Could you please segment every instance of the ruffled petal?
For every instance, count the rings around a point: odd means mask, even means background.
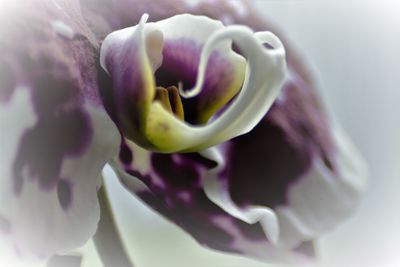
[[[99,218],[99,207],[97,199],[97,188],[100,182],[99,175],[105,163],[118,152],[120,136],[115,126],[103,108],[97,87],[96,74],[95,46],[87,35],[81,21],[71,17],[78,10],[60,9],[61,2],[28,1],[30,2],[17,2],[1,26],[2,36],[7,36],[0,44],[2,67],[8,75],[8,81],[1,79],[0,122],[1,127],[0,176],[0,240],[7,240],[16,255],[22,258],[46,258],[56,253],[66,252],[83,244],[94,234]]]
[[[307,84],[293,73],[285,86],[281,100],[274,105],[269,116],[248,134],[237,138],[217,149],[203,153],[203,155],[218,162],[221,166],[209,172],[204,180],[204,186],[207,196],[216,204],[234,217],[251,224],[260,223],[268,239],[274,246],[289,249],[317,238],[322,234],[332,229],[349,217],[355,210],[365,189],[366,168],[362,158],[343,133],[330,127],[315,102]]]
[[[278,93],[286,74],[285,53],[283,47],[278,38],[271,33],[262,33],[264,40],[258,39],[261,33],[254,34],[249,28],[241,26],[232,26],[217,32],[210,37],[202,52],[199,68],[199,75],[195,87],[183,93],[184,97],[193,97],[200,94],[204,84],[208,60],[214,48],[227,39],[233,39],[248,61],[246,76],[243,87],[238,95],[224,111],[207,125],[194,127],[184,123],[169,113],[162,112],[162,106],[158,103],[153,104],[149,117],[149,122],[147,128],[147,135],[161,152],[183,152],[198,151],[225,141],[248,132],[259,122],[269,109]],[[266,38],[276,48],[269,50],[262,46]]]
[[[105,88],[109,91],[108,93],[112,99],[110,103],[112,109],[115,115],[114,119],[124,134],[142,146],[151,148],[153,146],[145,136],[146,127],[149,110],[155,96],[155,84],[153,74],[154,68],[161,57],[161,50],[147,48],[147,43],[152,43],[150,47],[161,47],[157,43],[162,42],[163,37],[161,32],[153,27],[144,27],[148,16],[143,16],[138,26],[124,30],[113,32],[103,43],[101,48],[100,61],[101,65],[109,74],[112,80],[112,88]]]
[[[282,249],[274,246],[267,238],[259,224],[248,224],[226,212],[208,198],[203,188],[203,179],[208,171],[216,166],[216,162],[208,159],[196,153],[184,154],[162,154],[150,152],[141,148],[130,141],[125,141],[122,146],[119,159],[113,162],[112,166],[127,189],[136,195],[151,207],[189,233],[203,246],[221,251],[244,255],[268,262],[276,262],[299,263],[308,261],[314,257],[314,248],[312,242],[307,242],[293,249]]]
[[[366,175],[365,167],[358,153],[342,133],[335,133],[335,140],[338,151],[333,158],[334,170],[318,157],[312,160],[311,166],[303,173],[291,176],[289,180],[278,180],[279,175],[273,175],[273,170],[266,168],[261,164],[270,165],[264,161],[269,158],[268,152],[263,150],[264,146],[259,142],[255,145],[249,145],[260,158],[252,163],[244,163],[244,166],[238,166],[238,157],[252,157],[244,153],[251,151],[249,150],[241,151],[242,145],[240,140],[232,143],[230,148],[224,148],[225,153],[219,154],[218,150],[203,152],[207,157],[217,159],[221,167],[210,171],[204,179],[204,188],[208,197],[221,208],[232,216],[250,224],[260,223],[268,239],[274,246],[288,249],[297,247],[303,243],[314,239],[335,227],[350,216],[358,205],[364,186]],[[235,191],[235,198],[240,199],[240,204],[234,201],[232,194],[233,187],[232,182],[237,187],[242,185],[242,192]],[[248,181],[254,179],[254,184],[248,186]],[[266,154],[266,158],[262,158],[262,153]],[[237,148],[235,142],[239,143]]]

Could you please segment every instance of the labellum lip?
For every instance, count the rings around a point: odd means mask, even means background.
[[[147,149],[164,153],[199,151],[221,143],[248,132],[260,121],[272,104],[278,93],[285,78],[286,68],[284,47],[278,38],[271,33],[254,33],[250,28],[243,26],[232,26],[224,27],[222,23],[206,17],[182,14],[154,23],[145,23],[149,15],[145,14],[141,19],[139,25],[111,33],[104,41],[101,50],[101,64],[113,78],[112,92],[115,96],[118,120],[124,133],[133,141]],[[178,77],[179,95],[175,86],[164,88],[155,86],[154,72],[159,68],[165,68],[164,63],[171,67],[190,74],[195,88],[184,91]],[[208,113],[209,118],[228,103],[227,109],[207,123],[199,124],[186,123],[185,118],[191,117],[184,105],[188,102],[194,105],[206,105],[204,106],[192,107],[202,114]],[[239,47],[244,57],[237,54],[232,50],[232,41]],[[262,45],[266,42],[271,43],[275,49],[267,49]],[[171,43],[178,44],[171,47],[166,45]],[[193,33],[193,27],[199,28]]]

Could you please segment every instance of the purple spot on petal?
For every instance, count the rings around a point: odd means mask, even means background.
[[[279,205],[287,205],[287,194],[290,187],[308,171],[314,157],[321,157],[329,168],[333,168],[331,158],[334,151],[326,119],[319,109],[315,97],[307,84],[294,74],[292,78],[285,84],[283,92],[284,96],[283,102],[279,104],[274,104],[265,118],[249,133],[232,140],[228,152],[227,167],[220,176],[227,181],[232,199],[240,206],[253,205],[261,205],[273,208]]]
[[[154,166],[156,173],[167,183],[177,189],[181,187],[184,188],[188,186],[197,186],[199,182],[199,175],[197,171],[189,161],[184,161],[184,159],[180,165],[175,165],[172,155],[154,153],[152,156],[152,166]]]
[[[189,204],[190,204],[191,200],[191,193],[186,191],[182,191],[177,193],[177,197],[183,201],[184,203]]]
[[[5,88],[22,86],[30,92],[31,100],[27,105],[31,105],[35,113],[35,125],[25,131],[19,141],[17,154],[12,167],[12,178],[14,182],[14,192],[20,193],[24,185],[24,180],[28,177],[38,183],[40,188],[44,190],[54,189],[61,175],[60,173],[64,158],[81,156],[87,149],[92,137],[92,131],[90,118],[84,106],[100,107],[100,102],[95,61],[98,54],[98,48],[84,24],[74,21],[81,20],[81,16],[70,16],[70,10],[60,10],[53,3],[41,2],[38,8],[36,1],[25,1],[13,9],[14,15],[4,20],[6,24],[1,27],[8,38],[3,38],[0,45],[2,55],[0,67],[1,84],[0,93],[2,99]],[[51,26],[51,21],[61,20],[72,27],[75,33],[75,38],[68,40],[55,34]],[[15,114],[16,122],[21,115]]]
[[[86,112],[81,109],[77,95],[79,91],[76,83],[72,80],[67,80],[57,75],[48,75],[45,70],[52,67],[51,63],[44,60],[42,67],[43,75],[39,70],[32,89],[32,102],[38,117],[37,123],[25,132],[20,142],[18,153],[13,166],[14,182],[14,187],[16,194],[21,191],[23,184],[23,178],[25,173],[34,179],[38,179],[40,187],[44,189],[49,189],[56,185],[59,178],[63,160],[66,156],[73,157],[81,155],[87,147],[92,134],[92,130],[90,125],[90,121]]]
[[[226,170],[221,176],[229,180],[229,188],[232,199],[239,205],[244,206],[251,204],[265,205],[272,208],[278,205],[286,203],[286,193],[291,183],[298,178],[300,174],[304,172],[309,163],[309,158],[289,145],[286,140],[282,130],[270,124],[264,123],[260,123],[253,131],[245,135],[235,139],[229,151],[229,162]]]
[[[57,194],[60,205],[65,212],[71,205],[72,201],[72,183],[68,181],[63,179],[59,181],[57,187]]]
[[[273,50],[274,48],[271,44],[267,43],[262,44],[264,45],[264,47],[270,50]]]
[[[119,157],[121,162],[126,165],[130,165],[131,164],[133,160],[133,156],[132,152],[126,143],[125,144],[123,140],[120,146],[120,148]]]
[[[231,248],[233,240],[231,236],[221,228],[213,223],[212,219],[215,215],[224,212],[220,211],[218,212],[219,208],[209,201],[206,196],[202,195],[202,191],[200,190],[195,194],[196,198],[193,203],[189,206],[177,203],[173,207],[168,206],[161,194],[154,194],[147,192],[137,194],[142,200],[166,217],[174,222],[187,231],[201,244],[214,249],[229,252],[239,252]],[[207,213],[206,211],[211,208],[216,211],[213,213]],[[203,208],[204,206],[209,206],[205,211]]]
[[[146,175],[142,175],[136,171],[132,170],[127,170],[130,174],[139,178],[148,186],[151,191],[141,191],[136,193],[142,200],[170,220],[174,222],[189,233],[201,244],[208,247],[228,252],[241,253],[233,248],[234,239],[228,231],[216,223],[215,218],[224,217],[232,218],[219,207],[209,200],[205,194],[201,182],[201,175],[207,168],[215,166],[215,162],[206,159],[195,153],[170,155],[153,153],[151,160],[153,171]],[[246,226],[237,219],[231,218],[235,224],[241,225],[244,233],[243,236],[248,236],[247,232],[260,233],[258,225],[254,226],[252,225]],[[265,234],[261,231],[261,238],[265,238]],[[161,187],[159,180],[163,182]]]

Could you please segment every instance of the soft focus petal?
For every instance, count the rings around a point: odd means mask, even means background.
[[[254,14],[250,13],[250,9],[246,0],[172,0],[152,1],[130,0],[81,0],[84,15],[88,21],[91,28],[97,35],[100,39],[104,39],[106,35],[113,31],[131,26],[136,24],[143,13],[149,13],[151,21],[159,21],[173,16],[179,14],[188,13],[198,15],[204,15],[221,21],[225,24],[230,24],[235,22],[239,24],[247,24],[242,22],[250,19],[254,19]]]
[[[120,138],[115,126],[102,107],[98,92],[96,77],[95,44],[86,33],[83,20],[78,20],[79,10],[72,2],[52,1],[33,1],[21,2],[15,4],[2,19],[1,34],[7,37],[0,42],[0,49],[3,56],[1,67],[7,71],[2,72],[0,109],[1,140],[0,163],[0,217],[1,225],[0,238],[10,243],[16,255],[22,257],[45,258],[55,253],[64,252],[81,245],[94,234],[99,217],[99,208],[97,200],[97,188],[100,182],[99,175],[106,161],[117,153]],[[7,79],[2,79],[5,73]]]
[[[112,164],[125,187],[140,198],[151,207],[170,220],[174,222],[188,232],[203,246],[222,251],[244,255],[268,262],[285,262],[298,263],[306,261],[314,256],[313,244],[309,242],[300,245],[294,249],[280,249],[271,244],[259,224],[248,224],[226,212],[208,198],[203,187],[203,179],[208,170],[216,166],[215,162],[194,153],[190,154],[160,154],[147,151],[128,141],[122,145],[120,158]]]
[[[341,133],[335,133],[334,139],[337,152],[332,154],[332,162],[327,162],[315,155],[310,155],[311,165],[305,169],[301,173],[295,174],[297,165],[291,166],[287,160],[292,156],[287,155],[286,160],[282,158],[271,159],[274,150],[274,145],[268,140],[255,142],[251,139],[239,138],[224,148],[222,154],[218,154],[218,150],[214,150],[214,155],[209,152],[207,156],[218,159],[222,167],[208,173],[204,181],[205,192],[212,201],[236,218],[251,224],[259,222],[268,238],[275,246],[285,248],[295,248],[304,242],[312,240],[335,227],[350,216],[358,205],[364,186],[366,175],[365,167],[358,153]],[[242,157],[248,158],[252,154],[259,155],[256,160],[247,163]],[[287,162],[286,169],[280,170],[276,167],[271,167],[271,164],[285,165]],[[292,172],[292,176],[285,176],[288,172]],[[254,137],[251,132],[247,138]],[[262,127],[253,130],[257,132]]]
[[[285,86],[279,101],[275,104],[270,113],[253,131],[226,144],[218,150],[203,154],[220,162],[221,167],[209,172],[204,181],[207,196],[215,203],[233,216],[249,223],[259,222],[268,238],[276,247],[293,248],[307,241],[312,240],[335,227],[349,217],[354,211],[365,188],[366,169],[361,157],[342,132],[328,126],[326,120],[321,112],[309,87],[297,75],[292,74]]]

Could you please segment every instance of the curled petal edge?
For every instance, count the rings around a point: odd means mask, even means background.
[[[204,126],[191,126],[179,120],[169,113],[163,111],[162,105],[156,102],[151,106],[146,131],[149,138],[156,146],[161,148],[163,152],[187,152],[198,151],[222,143],[235,137],[251,131],[266,114],[277,96],[286,76],[285,51],[282,44],[276,36],[269,32],[255,34],[249,28],[242,26],[230,26],[215,32],[206,43],[202,52],[196,86],[187,93],[181,92],[184,97],[192,97],[197,95],[201,90],[204,79],[208,58],[216,45],[227,39],[231,39],[236,43],[248,62],[245,81],[243,87],[234,101],[219,117]],[[278,47],[270,50],[261,45],[266,41]],[[165,132],[159,128],[170,129]],[[263,35],[263,39],[256,38]]]
[[[155,83],[152,73],[152,63],[146,50],[146,43],[145,29],[147,33],[157,31],[156,23],[144,28],[148,16],[144,14],[131,39],[138,42],[139,60],[139,70],[145,91],[142,100],[134,100],[140,104],[138,119],[145,141],[138,144],[151,150],[164,153],[199,151],[224,142],[252,130],[268,111],[276,97],[286,77],[285,51],[282,44],[278,38],[270,32],[254,33],[250,28],[243,26],[230,26],[218,30],[212,34],[203,47],[199,65],[196,86],[187,93],[181,91],[182,97],[193,97],[199,94],[203,85],[208,61],[211,54],[221,43],[233,41],[239,48],[243,56],[248,60],[243,87],[237,96],[221,115],[211,119],[207,125],[189,125],[166,110],[159,101],[154,101]],[[106,39],[101,50],[101,65],[107,71],[106,57],[111,43]],[[274,49],[268,49],[262,45],[267,41]],[[124,131],[130,132],[129,128]]]

